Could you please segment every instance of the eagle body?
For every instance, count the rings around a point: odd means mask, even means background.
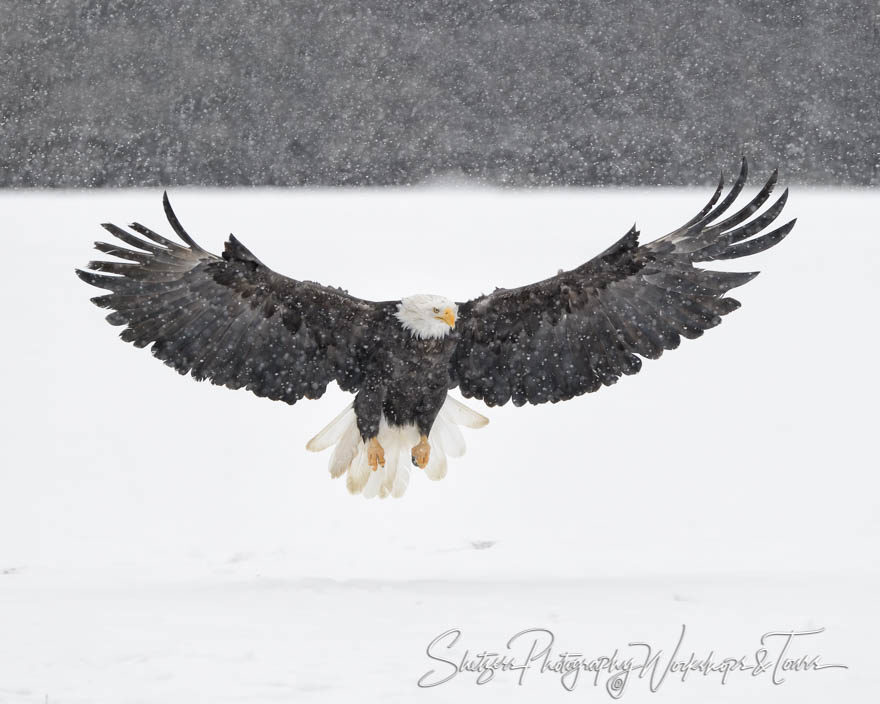
[[[395,320],[389,325],[399,327],[382,337],[394,343],[380,346],[371,364],[363,385],[353,401],[360,433],[364,439],[376,436],[382,415],[392,427],[415,426],[422,435],[428,435],[450,389],[449,364],[458,340],[453,331],[441,338],[419,338],[404,331]]]
[[[165,213],[178,241],[169,239],[136,222],[129,227],[135,234],[110,224],[103,226],[126,246],[97,242],[96,249],[122,261],[97,261],[77,273],[85,282],[110,292],[92,299],[96,305],[111,310],[107,322],[123,327],[122,339],[150,352],[182,374],[290,404],[320,397],[331,382],[354,395],[353,403],[307,443],[308,450],[333,449],[329,468],[332,477],[346,475],[348,490],[368,496],[401,496],[408,486],[410,462],[434,480],[445,476],[448,458],[465,452],[460,426],[480,428],[489,420],[447,395],[456,387],[464,397],[482,400],[487,406],[555,403],[598,390],[640,370],[643,359],[653,359],[714,327],[741,304],[726,293],[758,275],[703,268],[699,264],[749,256],[775,246],[793,229],[794,220],[767,232],[786,204],[787,190],[761,213],[776,184],[776,173],[740,208],[730,213],[744,186],[748,169],[744,159],[738,177],[723,198],[723,175],[709,201],[680,228],[642,245],[635,226],[602,253],[576,268],[516,289],[500,289],[463,303],[425,293],[383,303],[360,299],[341,289],[276,274],[231,235],[220,257],[202,249],[184,229],[164,196]]]

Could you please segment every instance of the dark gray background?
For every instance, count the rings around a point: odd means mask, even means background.
[[[744,152],[760,170],[779,163],[789,182],[871,185],[879,184],[880,6],[876,1],[706,2],[513,2],[478,0],[419,2],[384,0],[289,2],[262,0],[207,2],[104,0],[0,3],[0,101],[0,186],[407,184],[450,175],[512,185],[704,183]]]

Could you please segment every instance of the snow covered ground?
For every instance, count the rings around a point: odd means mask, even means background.
[[[97,223],[138,221],[166,233],[158,190],[0,194],[4,261],[3,423],[0,486],[0,702],[263,702],[611,700],[586,672],[571,694],[536,662],[518,685],[516,670],[479,687],[472,672],[430,689],[416,684],[431,669],[445,676],[452,666],[427,657],[428,642],[451,628],[463,631],[455,647],[432,651],[454,660],[486,650],[504,651],[508,638],[531,627],[553,630],[557,650],[593,656],[642,652],[630,641],[647,641],[668,656],[686,625],[680,656],[752,657],[766,631],[827,629],[793,642],[789,656],[814,655],[850,668],[791,673],[777,686],[766,673],[668,678],[654,694],[634,674],[622,692],[625,701],[866,701],[880,691],[875,637],[880,626],[880,512],[877,495],[877,324],[880,192],[794,189],[786,212],[800,221],[790,238],[766,254],[730,266],[764,273],[734,294],[744,306],[699,340],[687,342],[612,388],[557,406],[490,409],[487,429],[466,432],[470,450],[438,484],[414,474],[404,499],[364,501],[326,474],[327,455],[306,454],[304,443],[348,402],[339,390],[291,407],[179,377],[147,353],[119,342],[72,269],[98,257],[90,242],[107,237]],[[510,192],[450,188],[371,191],[173,191],[171,198],[184,225],[206,248],[218,251],[230,230],[271,267],[290,275],[343,286],[358,296],[386,300],[417,292],[439,293],[461,300],[491,289],[531,282],[589,259],[637,222],[647,241],[688,219],[709,195],[707,189]]]

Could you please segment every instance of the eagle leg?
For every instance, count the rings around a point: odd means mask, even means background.
[[[421,434],[419,443],[412,448],[412,463],[422,469],[426,467],[429,461],[430,455],[430,447],[427,436]]]
[[[385,467],[385,462],[384,449],[378,441],[377,437],[374,437],[369,440],[367,450],[367,455],[368,463],[372,471],[377,471],[379,465]]]

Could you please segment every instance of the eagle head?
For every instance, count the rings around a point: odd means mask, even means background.
[[[398,309],[395,315],[405,329],[418,338],[442,338],[454,328],[458,307],[454,302],[443,296],[424,294],[420,294],[403,298],[398,305]]]

